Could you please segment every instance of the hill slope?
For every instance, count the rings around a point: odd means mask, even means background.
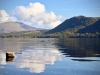
[[[92,25],[91,25],[79,30],[78,33],[93,33],[100,32],[100,20],[99,20],[96,22]]]
[[[81,29],[91,25],[93,24],[100,19],[100,18],[87,17],[81,16],[76,16],[78,17],[73,17],[69,19],[66,20],[58,26],[53,29],[52,29],[49,31],[45,33],[53,33],[65,31],[67,30],[72,32],[76,32]]]
[[[18,23],[10,22],[4,22],[6,23],[1,23],[0,26],[0,33],[4,33],[15,32],[22,31],[26,31],[26,29],[22,28]]]
[[[28,31],[37,30],[44,30],[41,28],[36,28],[25,24],[21,22],[15,22],[21,25],[20,26]]]
[[[6,23],[1,23],[0,26],[0,33],[4,33],[15,32],[23,31],[27,31],[40,30],[46,30],[41,28],[36,28],[25,24],[21,22],[4,22]]]

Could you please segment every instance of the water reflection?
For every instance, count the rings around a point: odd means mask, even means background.
[[[60,53],[57,49],[49,49],[47,50],[31,50],[27,51],[29,50],[22,52],[21,54],[17,54],[16,52],[16,58],[15,59],[13,58],[6,58],[6,54],[4,53],[0,53],[0,63],[1,65],[5,65],[7,61],[8,62],[14,62],[10,64],[13,65],[17,67],[18,68],[28,68],[30,72],[39,73],[44,72],[45,68],[47,64],[53,65],[55,61],[60,60],[61,60]]]
[[[71,59],[74,61],[86,62],[98,61],[100,61],[100,60],[96,60],[86,59]]]
[[[57,49],[55,45],[53,45],[55,41],[54,39],[34,39],[36,40],[30,39],[18,39],[10,41],[12,40],[10,39],[6,39],[4,40],[4,38],[2,42],[3,42],[2,48],[0,45],[0,49],[2,49],[0,53],[0,63],[1,65],[5,65],[8,62],[13,62],[8,64],[13,65],[20,69],[24,69],[27,68],[29,72],[39,73],[44,72],[45,68],[47,64],[49,65],[53,65],[55,61],[60,60],[61,60],[61,54],[59,50]],[[15,53],[15,58],[6,58],[6,53],[7,49],[10,51],[14,51]],[[6,44],[5,41],[5,40],[6,40]]]
[[[74,74],[81,75],[96,75],[100,74],[100,58],[94,56],[99,56],[100,52],[100,47],[99,49],[100,44],[100,40],[98,39],[91,39],[67,38],[60,39],[42,38],[35,38],[27,39],[29,38],[23,39],[23,38],[21,39],[0,39],[0,75],[36,75],[72,75],[76,75]],[[6,54],[7,50],[9,52],[14,52],[15,56],[14,59],[8,58],[6,58]],[[64,57],[66,56],[72,56],[70,57]],[[84,57],[86,58],[83,58]]]
[[[5,65],[6,63],[6,57],[5,53],[1,52],[0,53],[0,63],[1,65]]]
[[[9,38],[2,39],[4,38],[0,38],[0,51],[7,52],[18,52],[22,46],[21,45],[23,44],[19,44],[18,41],[22,40],[21,39],[17,39],[16,37],[16,39],[12,38],[7,39]]]
[[[68,56],[66,55],[70,55],[72,57],[91,57],[98,56],[99,58],[100,54],[100,46],[99,48],[100,44],[100,39],[98,38],[61,38],[60,40],[59,38],[59,43],[56,43],[60,46],[65,48],[67,49],[60,49],[64,54],[64,55]]]
[[[56,60],[60,60],[61,59],[60,54],[60,52],[58,50],[54,49],[50,49],[48,50],[39,50],[29,51],[25,51],[21,54],[18,54],[16,60],[15,58],[15,62],[14,65],[19,68],[29,68],[29,70],[30,72],[39,73],[43,72],[45,69],[46,64],[50,64],[53,65]]]
[[[8,58],[10,57],[7,58],[6,56],[6,62],[13,62],[14,60],[14,58]]]

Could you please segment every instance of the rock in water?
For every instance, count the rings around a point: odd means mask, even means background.
[[[6,58],[14,58],[14,52],[6,52]]]
[[[7,59],[6,57],[6,62],[13,62],[14,60],[14,58],[8,57]]]

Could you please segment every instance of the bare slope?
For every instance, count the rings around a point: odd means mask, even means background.
[[[13,32],[26,31],[26,29],[22,28],[18,23],[12,22],[4,22],[6,23],[1,23],[0,26],[0,33],[6,33]]]

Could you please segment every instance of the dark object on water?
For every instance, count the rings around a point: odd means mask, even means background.
[[[6,52],[6,58],[14,58],[14,52]]]
[[[14,58],[8,57],[7,59],[6,57],[6,62],[13,62],[14,60]]]
[[[96,60],[84,59],[71,59],[74,61],[85,61],[89,62],[94,61],[100,61],[100,60]]]

